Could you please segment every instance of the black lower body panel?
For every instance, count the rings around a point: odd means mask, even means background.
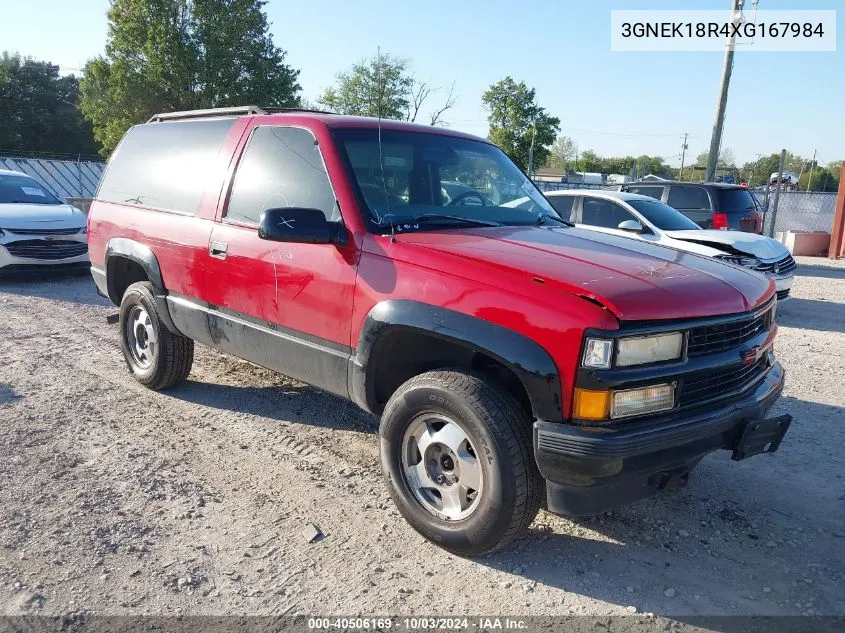
[[[721,449],[732,450],[736,459],[776,450],[788,428],[791,417],[787,415],[769,420],[764,419],[783,389],[784,370],[776,363],[752,390],[735,402],[652,425],[637,425],[627,429],[617,426],[614,430],[582,427],[555,422],[537,421],[534,426],[534,445],[537,464],[546,481],[548,509],[555,513],[578,516],[596,514],[650,495],[659,490],[685,485],[690,472],[706,454]]]

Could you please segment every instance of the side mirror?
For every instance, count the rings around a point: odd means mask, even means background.
[[[268,209],[262,213],[259,224],[259,238],[272,241],[320,244],[333,243],[346,243],[347,237],[346,230],[342,223],[327,221],[324,213],[317,209],[292,207]]]
[[[640,223],[635,220],[625,220],[618,225],[618,229],[631,232],[638,233],[643,232],[643,227]]]

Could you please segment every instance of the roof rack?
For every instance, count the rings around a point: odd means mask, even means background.
[[[247,115],[251,114],[256,115],[268,114],[267,110],[261,108],[253,105],[248,106],[202,109],[174,112],[161,113],[153,115],[146,123],[209,117]]]
[[[297,112],[306,112],[322,114],[334,114],[327,111],[303,108],[292,108],[276,107],[264,108],[252,105],[247,106],[201,109],[185,111],[161,113],[153,115],[146,123],[213,117],[237,116],[242,115],[262,115],[278,113]]]

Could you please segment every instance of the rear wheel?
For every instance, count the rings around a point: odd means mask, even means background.
[[[387,403],[380,425],[380,442],[382,467],[394,502],[408,522],[426,538],[459,555],[481,555],[500,549],[525,532],[539,509],[543,481],[533,460],[530,418],[513,397],[494,386],[481,376],[455,371],[432,371],[420,375],[404,383]]]
[[[192,366],[194,347],[193,340],[171,332],[161,320],[150,282],[137,282],[128,287],[121,302],[119,320],[121,346],[125,360],[130,371],[138,382],[154,390],[160,390],[177,385],[186,379]]]

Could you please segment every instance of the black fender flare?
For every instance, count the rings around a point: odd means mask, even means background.
[[[166,301],[167,291],[164,285],[158,260],[152,250],[147,246],[137,241],[126,238],[113,238],[107,242],[104,265],[108,298],[116,305],[120,305],[122,297],[118,296],[117,290],[114,286],[114,278],[109,269],[110,260],[116,256],[134,261],[142,267],[152,287],[159,314],[166,327],[173,333],[181,334],[172,321]]]
[[[349,391],[351,399],[364,409],[374,413],[379,410],[372,378],[375,364],[371,362],[371,353],[380,337],[389,330],[396,328],[413,330],[443,339],[485,354],[506,366],[518,377],[527,392],[534,418],[546,420],[562,420],[562,392],[560,372],[548,352],[536,342],[513,330],[473,316],[412,300],[401,299],[380,301],[367,314],[361,329],[355,355],[350,358]]]

